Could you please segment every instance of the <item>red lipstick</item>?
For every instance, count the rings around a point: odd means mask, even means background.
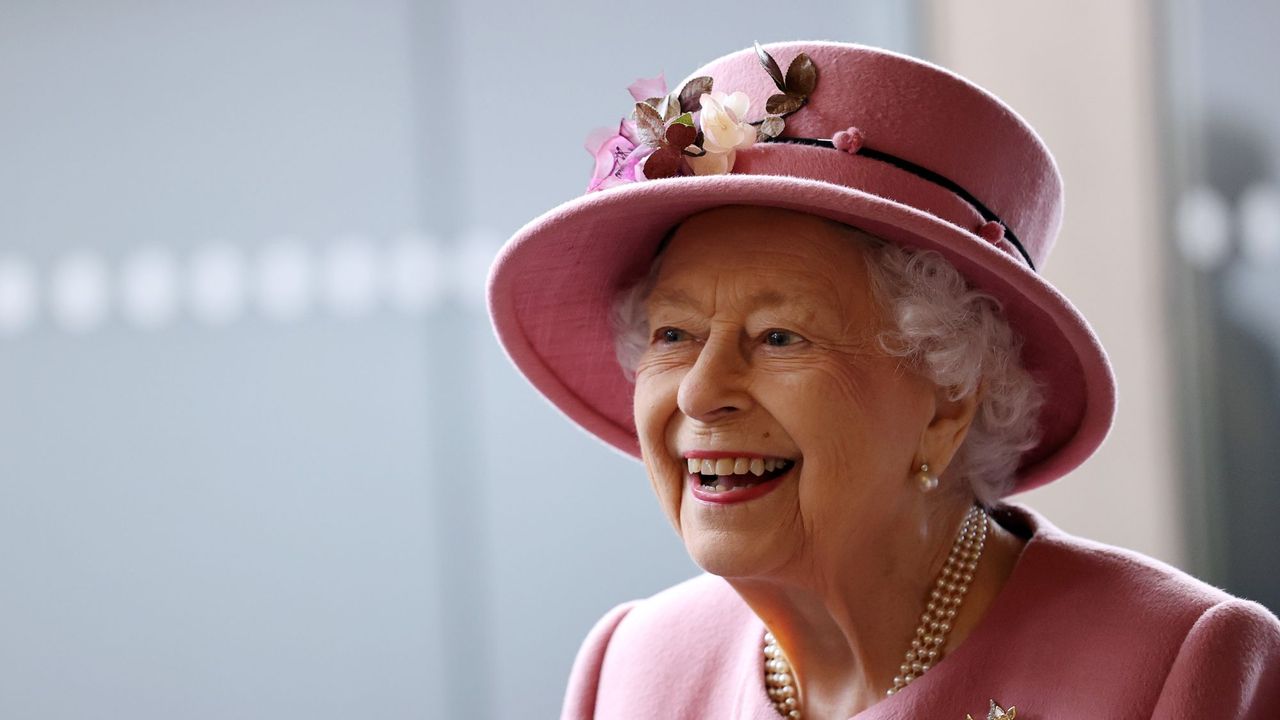
[[[782,473],[768,479],[758,481],[750,487],[723,491],[711,490],[703,486],[701,474],[695,472],[687,473],[687,480],[690,492],[695,499],[709,504],[722,505],[742,503],[764,496],[780,485],[782,480],[789,476],[796,467],[796,463],[791,460],[791,465]],[[760,458],[775,457],[757,454],[729,453],[717,453],[709,451],[693,451],[685,455],[687,458],[708,459],[719,459],[719,457],[743,457]]]
[[[754,459],[780,458],[783,456],[769,455],[754,452],[736,451],[692,450],[687,452],[682,456],[686,459],[707,459],[736,458],[741,457]]]

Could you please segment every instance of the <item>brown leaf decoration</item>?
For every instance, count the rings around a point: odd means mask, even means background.
[[[656,179],[672,177],[678,173],[684,161],[680,152],[670,147],[664,147],[655,152],[644,161],[643,172],[647,179]]]
[[[673,95],[667,95],[657,109],[661,114],[664,123],[669,123],[682,113],[679,102]]]
[[[786,115],[796,111],[804,104],[805,98],[802,96],[789,93],[775,94],[767,99],[765,108],[767,113],[771,115]]]
[[[778,137],[782,132],[785,126],[785,121],[781,116],[771,115],[764,118],[758,128],[759,135],[761,139],[769,139]]]
[[[665,138],[667,145],[677,150],[682,150],[695,141],[697,134],[697,129],[692,126],[679,123],[673,123],[666,129]]]
[[[664,98],[662,97],[651,97],[642,101],[655,109],[659,109],[660,105]]]
[[[816,66],[806,53],[800,53],[792,61],[787,70],[785,78],[785,92],[802,96],[806,96],[813,92],[816,85],[817,75]]]
[[[772,56],[760,46],[758,42],[755,45],[755,50],[760,61],[773,80],[779,91],[785,93],[787,89],[782,71]]]
[[[713,79],[708,76],[701,76],[691,79],[683,86],[679,94],[680,105],[682,112],[696,112],[700,110],[699,99],[701,95],[712,91]]]
[[[646,102],[636,103],[635,112],[635,117],[638,132],[643,143],[655,147],[661,147],[665,133],[665,123],[655,108]]]

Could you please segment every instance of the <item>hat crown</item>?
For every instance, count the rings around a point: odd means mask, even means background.
[[[911,57],[869,46],[829,42],[789,42],[763,45],[784,72],[795,56],[806,52],[817,69],[817,83],[803,107],[786,117],[782,136],[827,139],[853,126],[863,133],[863,146],[907,160],[953,181],[997,215],[1015,233],[1038,269],[1042,267],[1061,226],[1063,196],[1061,175],[1048,148],[1025,120],[992,93],[944,68]],[[715,90],[727,93],[742,91],[750,98],[749,120],[764,119],[767,98],[780,92],[753,49],[745,49],[711,61],[686,77],[710,76]],[[758,145],[742,152],[747,155],[766,146]]]

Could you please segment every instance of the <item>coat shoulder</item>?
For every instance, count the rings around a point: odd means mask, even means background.
[[[1192,694],[1211,667],[1218,673],[1217,696],[1224,707],[1232,707],[1232,696],[1247,697],[1253,688],[1270,692],[1280,640],[1280,622],[1261,605],[1235,596],[1167,563],[1135,551],[1068,534],[1042,521],[1005,589],[1003,601],[986,638],[983,659],[1000,658],[993,672],[973,671],[973,676],[1033,705],[1075,716],[1191,717],[1169,711],[1190,706],[1209,708],[1205,698]],[[1228,717],[1253,717],[1246,712]]]
[[[629,602],[610,633],[606,648],[602,648],[594,686],[596,717],[622,718],[659,717],[711,717],[736,716],[745,689],[744,678],[763,673],[763,660],[759,647],[763,625],[724,578],[704,573],[665,589],[649,597]]]
[[[1177,718],[1214,716],[1255,719],[1280,717],[1280,621],[1262,605],[1248,600],[1232,598],[1212,606],[1198,618],[1184,639],[1163,684],[1152,717],[1160,720]]]
[[[744,627],[753,621],[760,622],[728,582],[719,576],[703,573],[665,589],[635,603],[615,634],[615,643],[629,654],[650,657],[663,656],[678,652],[689,660],[708,660],[734,652],[740,643]],[[637,658],[641,666],[654,664]]]
[[[1024,506],[1012,505],[999,509],[995,515],[1021,527],[1031,537],[1015,570],[1012,584],[1027,602],[1021,603],[1044,618],[1079,618],[1090,614],[1127,616],[1125,620],[1162,622],[1176,616],[1189,623],[1210,607],[1234,597],[1230,594],[1165,562],[1133,550],[1074,535],[1059,529],[1038,513]]]
[[[1133,620],[1181,617],[1189,621],[1217,604],[1234,599],[1229,593],[1163,561],[1129,549],[1061,533],[1046,538],[1042,550],[1045,569],[1049,572],[1037,578],[1046,591],[1055,587],[1062,602],[1074,602],[1085,596],[1095,601],[1088,607],[1131,616]]]

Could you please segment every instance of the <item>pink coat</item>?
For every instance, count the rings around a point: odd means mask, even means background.
[[[858,720],[964,720],[966,714],[984,720],[990,700],[1016,708],[1017,720],[1212,719],[1280,720],[1280,621],[1260,604],[1234,597],[1148,556],[1069,535],[1023,505],[1005,504],[994,515],[1008,529],[1029,539],[1012,575],[974,631],[949,655],[899,693],[854,716]],[[705,573],[642,600],[628,601],[612,609],[591,629],[573,664],[562,714],[563,720],[728,719],[778,720],[766,694],[761,644],[764,625],[723,578]]]

